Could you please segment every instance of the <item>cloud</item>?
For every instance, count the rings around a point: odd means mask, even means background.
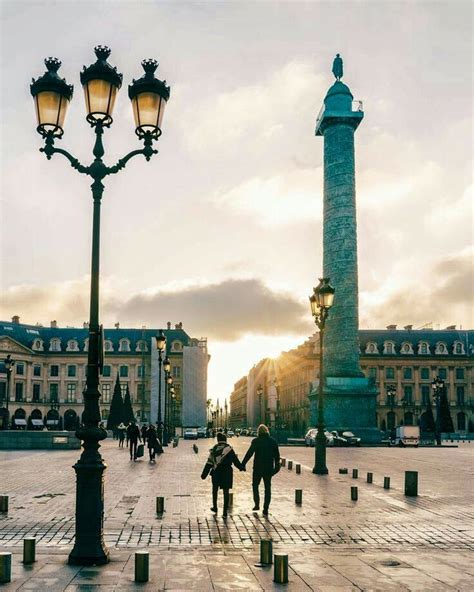
[[[271,336],[285,334],[292,335],[305,334],[312,328],[306,306],[291,295],[271,290],[258,279],[229,279],[215,284],[189,286],[174,290],[163,290],[153,293],[138,293],[122,300],[116,296],[122,290],[110,280],[104,282],[101,291],[101,320],[107,326],[119,320],[123,326],[140,326],[163,327],[167,320],[181,321],[192,336],[206,336],[217,341],[233,341],[250,334]],[[46,325],[52,318],[58,320],[59,324],[80,324],[88,318],[89,282],[87,278],[80,281],[45,287],[20,286],[10,289],[3,295],[1,313],[4,319],[19,313],[22,322],[34,323],[39,321]]]

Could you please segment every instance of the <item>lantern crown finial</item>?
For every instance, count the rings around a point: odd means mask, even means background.
[[[142,61],[141,64],[145,72],[145,75],[149,77],[154,75],[154,73],[158,67],[159,64],[158,64],[157,60],[151,58],[147,58]]]
[[[109,57],[111,53],[111,49],[107,46],[103,45],[98,45],[94,47],[94,51],[98,59],[101,60],[106,61],[108,57]]]
[[[53,57],[49,57],[44,60],[44,63],[49,73],[57,73],[62,64],[62,62],[57,58]]]

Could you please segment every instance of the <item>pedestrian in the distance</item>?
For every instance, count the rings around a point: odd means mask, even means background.
[[[138,441],[142,442],[141,441],[141,437],[140,430],[133,420],[128,426],[126,431],[129,444],[130,456],[130,460],[137,460],[137,451]]]
[[[129,446],[129,429],[131,425],[131,422],[128,422],[126,425],[126,443],[127,449]]]
[[[149,428],[147,429],[146,436],[146,440],[148,448],[150,462],[155,462],[155,457],[161,447],[161,443],[159,442],[156,429],[154,425],[150,424]]]
[[[267,516],[271,499],[271,479],[280,469],[280,456],[277,442],[270,435],[267,427],[263,424],[258,426],[257,437],[253,439],[249,449],[243,459],[242,464],[244,467],[253,455],[255,455],[253,466],[252,486],[253,490],[254,506],[253,510],[257,512],[260,508],[259,484],[263,478],[265,492],[264,497],[263,515]]]
[[[148,427],[146,423],[141,427],[141,435],[143,442],[144,445],[146,445]]]
[[[119,448],[123,448],[125,437],[127,427],[122,423],[121,423],[117,426],[116,430],[118,435],[119,443]]]
[[[225,434],[217,433],[217,443],[210,449],[210,453],[203,470],[201,477],[204,480],[210,473],[212,480],[212,504],[211,511],[217,514],[218,508],[217,509],[218,492],[219,488],[223,490],[223,496],[224,500],[223,509],[223,517],[226,518],[228,514],[229,500],[229,491],[232,487],[233,483],[233,473],[232,464],[242,471],[244,469],[233,449],[227,442]]]

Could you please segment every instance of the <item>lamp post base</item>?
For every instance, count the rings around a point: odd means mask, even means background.
[[[320,475],[327,475],[328,471],[326,463],[326,437],[324,433],[324,427],[318,426],[318,432],[316,437],[315,448],[315,463],[312,473]]]

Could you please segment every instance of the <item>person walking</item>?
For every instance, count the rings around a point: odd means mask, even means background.
[[[119,442],[119,448],[123,448],[125,437],[126,429],[127,429],[123,422],[118,425],[116,429],[117,431]]]
[[[128,422],[126,425],[126,446],[128,449],[129,445],[129,429],[131,426],[131,422]]]
[[[150,463],[155,461],[155,457],[158,452],[159,454],[159,448],[162,446],[158,439],[156,427],[151,423],[147,430],[146,435],[146,440],[144,439],[147,443],[149,454]]]
[[[217,433],[217,443],[210,449],[210,453],[200,478],[205,479],[210,473],[212,480],[212,503],[211,512],[218,513],[217,502],[219,488],[223,490],[223,518],[227,518],[229,505],[229,491],[232,487],[233,483],[233,473],[232,464],[242,471],[244,469],[233,449],[226,441],[226,436],[222,433]]]
[[[257,512],[260,508],[260,503],[259,486],[262,479],[264,483],[264,498],[263,515],[267,516],[271,499],[271,479],[280,469],[280,456],[277,441],[270,437],[269,431],[266,425],[262,424],[258,426],[257,437],[253,439],[249,448],[242,461],[244,467],[253,455],[255,455],[253,465],[252,486],[253,490],[254,506],[253,510]]]
[[[141,434],[142,440],[144,445],[146,445],[148,427],[146,423],[141,427]]]
[[[127,438],[129,442],[130,460],[137,460],[137,451],[138,441],[142,442],[141,437],[140,430],[133,420],[127,428],[126,433],[127,431]]]

